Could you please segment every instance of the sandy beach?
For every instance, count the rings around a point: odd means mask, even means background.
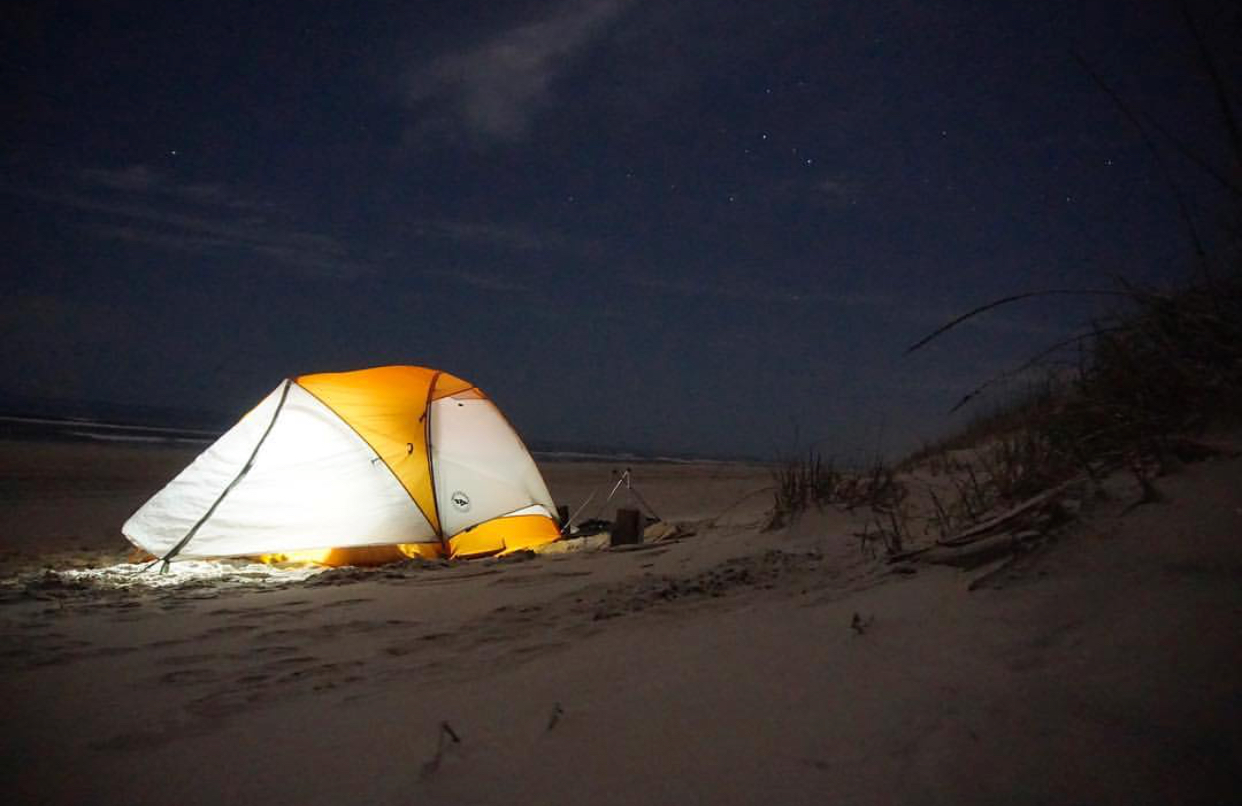
[[[9,441],[0,444],[0,625],[2,790],[13,803],[688,803],[1230,803],[1242,788],[1242,631],[1242,459],[1218,456],[1157,480],[1163,501],[1132,507],[1139,494],[1121,478],[1017,561],[972,568],[884,561],[856,537],[868,520],[862,512],[814,511],[777,530],[763,531],[773,483],[767,468],[724,464],[541,463],[555,499],[576,508],[594,490],[606,497],[618,469],[630,466],[642,496],[685,536],[636,548],[308,573],[230,564],[217,573],[148,581],[98,569],[125,563],[128,547],[118,530],[125,517],[193,456],[193,451],[144,446]]]

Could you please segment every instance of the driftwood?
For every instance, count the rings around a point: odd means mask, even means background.
[[[974,567],[1015,549],[1013,534],[1006,534],[989,537],[990,533],[1023,515],[1044,505],[1082,479],[1076,477],[1030,498],[951,537],[939,540],[935,544],[891,555],[887,561],[891,563],[917,557],[922,561],[957,565],[956,559],[969,564],[961,567]],[[985,558],[975,561],[976,555]],[[969,546],[971,550],[962,550]]]
[[[979,523],[952,537],[937,541],[940,546],[958,546],[974,542],[994,529],[1050,501],[1080,479],[1075,478],[1047,490],[993,517]]]
[[[955,546],[938,545],[923,553],[919,558],[921,562],[946,565],[967,569],[972,569],[1022,550],[1026,544],[1041,537],[1041,533],[1034,531],[1024,531],[1014,534],[1002,534],[975,540],[969,543]]]

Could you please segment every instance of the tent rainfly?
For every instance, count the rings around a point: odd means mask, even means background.
[[[351,372],[312,374],[286,380],[129,518],[121,530],[131,542],[161,559],[260,555],[267,560],[306,560],[328,565],[375,564],[405,557],[469,557],[505,553],[554,541],[560,536],[547,487],[527,449],[499,409],[474,384],[447,373],[421,367],[389,366]]]

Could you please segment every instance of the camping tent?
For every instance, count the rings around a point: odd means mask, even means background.
[[[550,542],[559,537],[554,507],[542,477],[523,443],[498,408],[474,384],[447,373],[414,366],[389,366],[351,372],[304,375],[286,380],[127,520],[122,530],[130,541],[161,559],[261,555],[271,558],[307,559],[332,565],[376,563],[407,556],[475,556],[502,553]]]

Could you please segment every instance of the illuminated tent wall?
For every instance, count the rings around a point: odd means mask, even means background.
[[[378,563],[406,556],[476,556],[506,552],[550,542],[559,536],[547,487],[525,446],[498,408],[475,385],[447,373],[420,367],[390,366],[352,372],[305,375],[285,381],[130,518],[122,529],[128,540],[162,559],[252,555],[315,561],[333,565]]]

